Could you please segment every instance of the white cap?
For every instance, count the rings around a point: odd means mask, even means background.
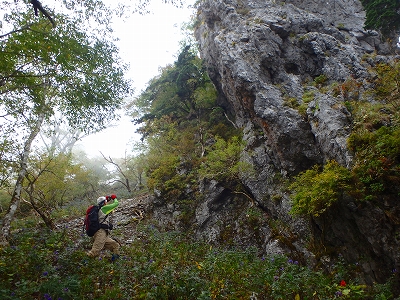
[[[102,196],[97,199],[97,204],[99,204],[104,201],[106,201],[106,197]]]

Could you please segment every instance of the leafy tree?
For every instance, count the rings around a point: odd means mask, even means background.
[[[88,177],[88,170],[85,170],[82,165],[72,163],[72,154],[68,154],[60,153],[54,156],[50,153],[45,152],[29,159],[28,166],[23,187],[23,192],[21,196],[40,216],[49,229],[54,229],[54,225],[52,217],[52,212],[71,201],[76,197],[82,195],[82,190],[78,195],[73,192],[78,191],[73,187],[80,183],[77,178]]]
[[[366,11],[366,18],[365,27],[368,29],[372,29],[381,30],[385,35],[400,27],[400,2],[397,0],[360,0]]]
[[[61,1],[53,0],[32,1],[20,0],[3,0],[0,4],[0,8],[4,11],[9,11],[11,10],[17,12],[28,10],[30,15],[30,19],[33,20],[36,18],[42,18],[50,23],[55,23],[51,25],[57,26],[58,22],[56,14],[66,10],[71,12],[76,19],[84,19],[96,21],[97,25],[109,25],[111,20],[110,16],[115,15],[121,16],[126,13],[134,13],[145,14],[150,13],[149,5],[155,2],[155,0],[137,0],[104,2],[100,0],[65,0]],[[161,3],[173,5],[177,7],[181,7],[185,4],[186,0],[160,0]],[[41,6],[41,10],[36,13],[37,6]]]
[[[145,137],[155,131],[162,130],[163,125],[158,122],[161,118],[168,116],[171,122],[179,121],[192,120],[201,117],[201,114],[211,110],[215,105],[216,92],[212,84],[200,59],[195,55],[194,50],[187,46],[185,46],[174,65],[165,67],[159,76],[151,80],[144,93],[139,96],[131,106],[133,116],[141,116],[135,120],[140,124],[144,124],[138,131]]]
[[[8,236],[10,223],[19,204],[22,184],[25,177],[28,159],[33,141],[44,123],[48,122],[55,112],[62,113],[71,127],[80,129],[86,132],[97,130],[103,127],[106,119],[115,117],[115,111],[121,106],[123,98],[129,93],[129,84],[123,77],[125,67],[117,56],[118,51],[113,43],[81,29],[81,23],[77,20],[70,20],[66,15],[57,15],[57,27],[53,30],[46,22],[30,23],[30,17],[25,13],[11,14],[8,19],[15,29],[5,36],[1,42],[0,49],[2,59],[0,63],[0,97],[1,101],[0,109],[3,113],[3,123],[10,124],[15,128],[20,128],[19,136],[22,150],[18,159],[20,165],[10,207],[3,221],[3,244]]]
[[[15,161],[13,153],[19,152],[15,142],[11,135],[15,132],[15,128],[6,124],[2,124],[0,127],[0,134],[3,138],[0,141],[0,189],[7,187],[11,184],[11,182],[13,171],[12,171],[15,166]]]

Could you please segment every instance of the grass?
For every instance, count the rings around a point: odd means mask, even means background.
[[[86,257],[84,248],[90,246],[89,238],[71,237],[67,231],[51,232],[36,228],[25,229],[13,235],[12,245],[0,250],[0,299],[169,299],[249,299],[253,297],[260,299],[335,299],[339,297],[346,299],[391,299],[390,283],[369,287],[361,285],[348,266],[339,264],[327,274],[321,270],[313,270],[285,256],[259,256],[255,247],[244,250],[215,248],[205,243],[191,241],[179,232],[161,232],[152,225],[139,225],[136,238],[131,245],[122,247],[122,254],[119,260],[112,263],[109,259],[109,253],[105,253],[102,257],[94,259]]]

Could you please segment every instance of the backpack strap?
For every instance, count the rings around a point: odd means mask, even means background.
[[[100,228],[107,229],[108,229],[108,226],[105,224],[102,223],[107,219],[107,218],[109,215],[108,213],[103,219],[102,221],[99,221]],[[107,226],[107,228],[103,228],[102,225],[105,225]]]
[[[109,215],[108,213],[103,219],[101,222],[98,222],[101,224],[106,220]]]

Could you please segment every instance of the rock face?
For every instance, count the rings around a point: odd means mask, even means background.
[[[352,76],[358,77],[366,74],[366,70],[359,62],[366,49],[375,50],[375,43],[380,44],[371,35],[363,31],[363,12],[359,1],[351,1],[350,5],[341,1],[335,1],[328,3],[317,1],[289,1],[277,3],[270,1],[205,1],[201,6],[199,19],[203,22],[196,32],[201,46],[201,55],[209,67],[210,75],[218,89],[225,98],[220,100],[235,115],[237,126],[248,128],[249,132],[261,129],[266,140],[262,146],[268,149],[271,161],[275,167],[290,173],[296,173],[310,166],[328,159],[334,159],[347,166],[351,161],[351,156],[346,149],[345,141],[349,131],[349,113],[335,97],[327,95],[321,95],[315,90],[314,105],[308,113],[309,120],[285,104],[285,100],[292,98],[300,104],[307,83],[322,75],[332,80],[343,81]],[[372,46],[363,48],[359,40],[367,40],[369,36]],[[350,7],[350,11],[344,10]]]
[[[268,1],[262,0],[204,0],[199,7],[196,37],[200,45],[201,57],[205,60],[210,77],[219,91],[219,102],[235,119],[236,125],[242,128],[247,146],[243,159],[251,163],[256,171],[257,177],[242,178],[256,203],[228,194],[216,183],[206,184],[203,188],[206,201],[196,208],[197,233],[212,241],[222,237],[226,223],[236,231],[234,239],[256,244],[266,253],[287,252],[301,256],[310,263],[318,263],[319,257],[306,249],[305,240],[312,234],[343,255],[349,261],[360,264],[367,283],[386,280],[392,269],[400,267],[399,241],[395,234],[399,232],[399,222],[392,220],[387,212],[392,215],[398,212],[396,204],[388,203],[386,207],[356,207],[350,199],[343,202],[338,210],[338,216],[329,216],[323,220],[315,220],[307,226],[305,220],[293,219],[288,213],[290,206],[289,197],[277,183],[277,176],[293,175],[314,165],[333,159],[345,166],[352,166],[352,156],[346,146],[346,141],[351,131],[351,115],[344,105],[343,96],[324,92],[317,86],[320,81],[343,82],[350,77],[359,79],[368,78],[367,67],[361,63],[362,56],[375,52],[383,56],[389,55],[389,46],[382,43],[378,34],[363,29],[365,15],[360,1],[346,0],[322,1],[306,0]],[[251,217],[252,205],[260,206],[265,215],[258,224],[256,233],[246,234]],[[232,212],[235,205],[239,212]]]

